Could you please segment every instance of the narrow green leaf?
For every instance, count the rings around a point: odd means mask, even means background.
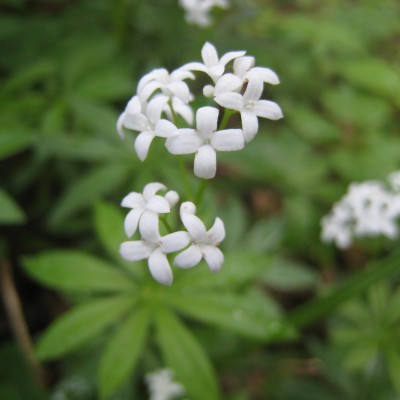
[[[101,359],[99,372],[98,383],[100,390],[101,398],[108,398],[128,377],[132,372],[140,356],[144,349],[144,344],[148,333],[150,318],[150,313],[148,308],[141,308],[135,312],[122,324],[114,335],[110,340]]]
[[[190,293],[185,295],[169,293],[166,297],[166,303],[174,307],[180,312],[190,317],[232,332],[245,337],[257,340],[270,340],[288,338],[292,333],[289,328],[282,319],[278,308],[274,303],[259,292],[250,292],[240,295],[235,295],[230,292],[212,293]]]
[[[381,279],[393,277],[399,274],[399,266],[400,252],[396,251],[385,259],[371,263],[368,268],[340,284],[335,288],[332,289],[331,293],[322,297],[313,300],[296,308],[289,316],[289,320],[297,327],[302,327],[330,313],[345,301],[352,297],[361,293],[367,289],[372,285],[377,283]]]
[[[30,131],[23,130],[12,128],[8,129],[3,127],[0,132],[0,160],[14,155],[24,150],[30,146],[33,142],[35,138],[34,133]]]
[[[98,300],[94,300],[90,302],[76,307],[61,317],[52,324],[39,340],[37,347],[37,355],[40,359],[45,360],[53,359],[64,355],[82,346],[89,341],[95,338],[99,333],[117,320],[134,305],[135,298],[126,296],[119,296]]]
[[[23,212],[17,204],[4,190],[0,188],[0,224],[19,224],[25,222],[25,216]]]
[[[54,251],[48,251],[32,257],[26,258],[24,261],[25,270],[35,279],[48,286],[63,290],[84,291],[95,291],[99,292],[112,291],[133,291],[135,286],[132,280],[122,271],[112,265],[86,253],[75,251],[56,250]]]
[[[67,219],[72,216],[77,212],[89,206],[101,196],[112,192],[124,182],[129,172],[128,166],[123,164],[114,163],[97,168],[85,175],[80,180],[76,180],[67,190],[55,207],[50,217],[50,224],[54,227],[58,226]]]
[[[388,366],[389,375],[391,379],[393,386],[394,387],[397,394],[400,394],[400,382],[399,378],[400,374],[400,354],[398,348],[393,348],[392,346],[388,348],[387,347],[385,354]]]
[[[188,397],[194,400],[216,400],[220,398],[215,372],[208,357],[199,343],[191,333],[180,321],[174,314],[165,309],[159,309],[156,315],[156,337],[166,364],[175,372],[177,380],[184,386]]]

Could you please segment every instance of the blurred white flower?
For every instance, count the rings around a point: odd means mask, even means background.
[[[190,96],[189,86],[183,81],[186,79],[194,79],[194,75],[190,71],[179,69],[170,73],[164,68],[160,68],[152,71],[142,77],[138,84],[137,90],[137,94],[141,102],[144,102],[148,100],[156,90],[161,90],[163,94],[170,98],[177,97],[185,103],[188,103]]]
[[[243,133],[247,143],[254,138],[258,131],[258,121],[257,117],[267,118],[272,120],[276,120],[283,117],[282,111],[278,104],[274,102],[266,100],[260,100],[263,90],[263,81],[255,79],[249,81],[246,89],[243,95],[233,92],[220,94],[213,99],[223,107],[239,111],[241,115]]]
[[[383,182],[375,181],[368,181],[362,183],[352,184],[344,197],[337,203],[334,206],[331,213],[323,218],[321,222],[322,226],[322,240],[328,242],[334,241],[339,248],[345,248],[351,245],[354,237],[370,237],[382,235],[390,239],[395,239],[398,235],[398,231],[397,220],[400,215],[400,195],[391,191],[384,186]]]
[[[158,190],[166,190],[166,188],[163,184],[156,182],[147,184],[144,188],[143,193],[132,192],[125,196],[121,203],[122,207],[132,208],[126,216],[124,226],[127,236],[130,237],[134,234],[139,226],[140,232],[151,229],[158,224],[158,214],[162,214],[170,212],[170,209],[178,202],[179,198],[178,194],[174,191],[169,191],[163,196],[157,195]]]
[[[216,173],[216,151],[233,151],[242,149],[244,146],[244,138],[241,129],[229,129],[217,131],[219,109],[211,107],[203,107],[198,109],[196,116],[196,123],[197,129],[179,129],[179,134],[173,133],[171,137],[167,139],[166,146],[169,152],[173,154],[187,154],[196,153],[194,163],[194,171],[195,175],[201,178],[208,179],[213,178]]]
[[[210,76],[212,80],[213,80],[215,84],[224,73],[226,64],[235,58],[243,56],[247,52],[243,51],[235,51],[229,52],[219,58],[216,48],[210,43],[206,42],[202,48],[201,52],[203,63],[197,62],[193,62],[186,64],[179,69],[184,70],[189,70],[200,71],[204,72]]]
[[[213,7],[217,6],[221,8],[227,8],[229,4],[227,0],[179,0],[179,3],[185,11],[185,18],[188,23],[196,25],[200,27],[208,27],[211,23],[210,12]]]
[[[183,386],[173,380],[173,374],[172,370],[166,368],[147,374],[146,377],[146,381],[150,394],[150,400],[172,400],[178,396],[182,396],[185,392]]]
[[[233,73],[240,78],[244,82],[256,79],[273,85],[276,85],[280,83],[279,79],[275,72],[269,68],[263,67],[254,67],[255,62],[255,58],[251,56],[244,56],[235,59],[233,63]]]
[[[220,270],[224,260],[224,256],[221,250],[217,247],[225,237],[225,230],[223,222],[220,218],[216,218],[213,227],[207,231],[205,226],[201,220],[195,215],[196,209],[195,205],[190,202],[185,202],[181,204],[180,212],[181,220],[188,231],[192,240],[192,245],[176,256],[173,264],[180,268],[190,268],[196,265],[204,258],[210,269],[213,272]]]

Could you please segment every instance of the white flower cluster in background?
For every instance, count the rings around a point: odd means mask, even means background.
[[[225,9],[229,7],[229,3],[228,0],[179,0],[179,3],[185,11],[185,18],[188,23],[196,25],[203,28],[211,25],[211,20],[210,13],[213,8],[217,7]]]
[[[147,259],[150,272],[155,280],[162,284],[171,285],[173,280],[172,270],[167,257],[169,253],[181,252],[174,257],[173,263],[176,267],[184,269],[194,267],[204,258],[211,271],[216,272],[221,268],[224,260],[224,255],[218,247],[225,237],[225,229],[221,218],[216,218],[214,224],[211,229],[207,230],[203,222],[195,215],[196,211],[195,205],[190,202],[183,202],[180,207],[180,218],[185,230],[172,232],[162,236],[159,228],[160,218],[165,217],[178,202],[180,196],[174,191],[169,191],[162,195],[156,194],[161,190],[165,192],[166,188],[163,184],[155,182],[147,184],[142,193],[131,192],[122,201],[122,206],[131,209],[126,217],[124,226],[127,236],[131,237],[138,231],[141,238],[137,240],[123,242],[120,247],[120,253],[123,258],[129,261],[137,261]]]
[[[166,368],[159,370],[155,371],[146,375],[146,381],[150,395],[149,400],[170,400],[174,399],[178,396],[184,395],[185,391],[183,387],[180,383],[175,382],[173,378],[173,373],[170,369]]]
[[[240,150],[255,137],[258,131],[258,117],[276,120],[284,117],[278,103],[261,98],[265,83],[274,85],[279,84],[279,78],[270,68],[256,67],[254,57],[246,56],[246,51],[231,51],[219,57],[216,48],[207,41],[201,50],[202,62],[191,62],[170,73],[162,68],[154,70],[147,74],[139,81],[136,94],[129,102],[117,121],[117,127],[120,137],[124,136],[123,127],[140,132],[135,141],[135,149],[138,156],[142,161],[146,159],[151,143],[156,136],[164,139],[166,149],[173,154],[194,154],[194,172],[196,176],[205,179],[212,179],[216,173],[218,151],[235,151]],[[196,78],[192,71],[200,71],[206,74],[211,82],[203,88],[203,93],[209,100],[210,105],[193,110],[190,103],[194,98],[185,80]],[[239,112],[241,119],[241,126],[227,129],[225,117]],[[184,122],[185,127],[178,127],[178,117]]]
[[[361,237],[372,237],[382,235],[390,239],[394,239],[399,235],[397,221],[400,215],[400,172],[396,172],[389,175],[388,179],[389,185],[385,185],[382,181],[369,181],[351,184],[346,194],[339,202],[335,204],[330,214],[324,217],[322,221],[322,240],[328,242],[335,242],[339,248],[348,248],[352,243],[354,238]]]

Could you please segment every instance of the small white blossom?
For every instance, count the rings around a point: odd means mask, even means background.
[[[206,85],[203,89],[203,94],[207,97],[214,97],[224,93],[235,91],[239,91],[243,85],[243,81],[238,76],[228,73],[223,75],[216,81],[215,86],[211,85]]]
[[[150,394],[150,400],[172,400],[178,396],[182,396],[185,392],[183,386],[173,380],[173,372],[169,369],[166,368],[150,373],[146,375],[146,381]]]
[[[155,182],[147,184],[144,188],[143,193],[131,192],[122,200],[121,206],[133,209],[126,215],[124,226],[127,236],[130,237],[134,234],[139,226],[140,231],[145,231],[147,226],[154,227],[158,222],[158,214],[162,214],[170,212],[170,210],[177,202],[179,198],[178,194],[174,191],[167,192],[164,197],[156,194],[160,190],[166,190],[166,188],[163,184]]]
[[[210,12],[213,7],[216,6],[223,8],[228,8],[228,0],[179,0],[179,3],[185,11],[185,18],[188,23],[196,25],[200,27],[208,27],[211,23]]]
[[[220,270],[224,260],[224,256],[221,250],[217,247],[225,237],[225,230],[223,222],[220,218],[216,218],[215,222],[211,229],[207,231],[205,226],[201,220],[195,214],[196,208],[194,204],[190,202],[185,202],[181,204],[180,212],[181,220],[188,231],[192,240],[191,246],[186,249],[175,257],[173,264],[180,268],[190,268],[196,265],[204,258],[210,269],[213,272]]]
[[[331,213],[323,218],[321,222],[322,226],[322,240],[327,242],[334,241],[338,247],[343,248],[350,246],[354,237],[370,237],[382,235],[392,239],[396,238],[398,234],[397,220],[400,215],[400,195],[392,192],[385,188],[382,182],[376,181],[368,181],[363,183],[355,184],[350,185],[348,192],[339,202],[335,204]]]
[[[234,92],[226,93],[216,96],[214,100],[223,107],[239,111],[241,115],[242,126],[244,135],[247,143],[254,138],[258,131],[258,121],[257,117],[267,118],[272,120],[276,120],[283,117],[282,111],[278,104],[274,102],[266,100],[260,100],[263,90],[263,82],[257,79],[249,81],[246,90],[243,95]]]
[[[276,85],[280,83],[279,79],[275,72],[269,68],[263,67],[254,67],[255,62],[255,58],[251,56],[244,56],[235,59],[233,63],[233,73],[240,78],[245,82],[256,79],[257,80],[274,85]]]
[[[198,109],[196,116],[196,123],[197,129],[180,129],[177,136],[175,131],[170,133],[172,137],[168,138],[166,142],[166,146],[169,152],[173,154],[187,154],[196,153],[194,163],[194,172],[196,176],[206,179],[214,178],[216,172],[216,151],[233,151],[242,149],[244,146],[244,138],[241,129],[229,129],[217,131],[219,109],[211,107],[203,107]]]
[[[247,52],[243,51],[235,51],[229,52],[219,58],[216,48],[210,43],[206,42],[203,47],[201,51],[203,63],[197,62],[193,62],[183,65],[180,70],[189,70],[200,71],[204,72],[210,76],[215,84],[224,73],[226,64],[236,58],[242,56]]]
[[[141,102],[147,101],[156,90],[161,90],[163,94],[171,98],[175,96],[185,103],[188,103],[190,96],[190,92],[188,86],[184,80],[187,79],[194,79],[194,75],[190,71],[179,69],[170,73],[164,68],[160,68],[154,70],[142,77],[138,84],[137,90],[137,94]]]

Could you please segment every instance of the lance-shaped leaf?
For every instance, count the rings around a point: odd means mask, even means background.
[[[24,261],[24,266],[27,272],[35,279],[48,286],[63,290],[108,292],[113,291],[132,291],[135,287],[133,282],[127,274],[110,264],[88,254],[78,251],[70,251],[58,250],[45,252],[33,257],[26,258]]]
[[[101,395],[101,398],[106,398],[116,390],[129,376],[132,372],[140,356],[144,349],[144,344],[148,333],[150,318],[150,313],[148,308],[141,308],[132,315],[127,318],[110,340],[101,359],[99,372],[98,383]]]
[[[17,204],[5,191],[0,188],[0,224],[16,224],[23,223],[25,219],[25,215]]]
[[[174,314],[165,309],[159,309],[156,315],[156,337],[166,364],[174,371],[177,379],[185,388],[188,397],[194,400],[216,400],[220,398],[215,374],[210,361],[200,344],[187,328],[186,328]]]
[[[78,306],[61,317],[52,324],[40,339],[37,346],[37,356],[43,360],[53,359],[64,355],[82,346],[89,341],[94,338],[103,330],[116,321],[135,304],[135,299],[127,296],[118,296],[99,300],[95,300],[83,305]]]
[[[293,337],[293,330],[284,322],[276,305],[269,299],[260,293],[254,291],[240,295],[236,295],[229,292],[211,293],[206,293],[174,294],[172,293],[166,296],[166,302],[182,313],[190,317],[252,339],[261,340],[266,340],[287,339]]]

